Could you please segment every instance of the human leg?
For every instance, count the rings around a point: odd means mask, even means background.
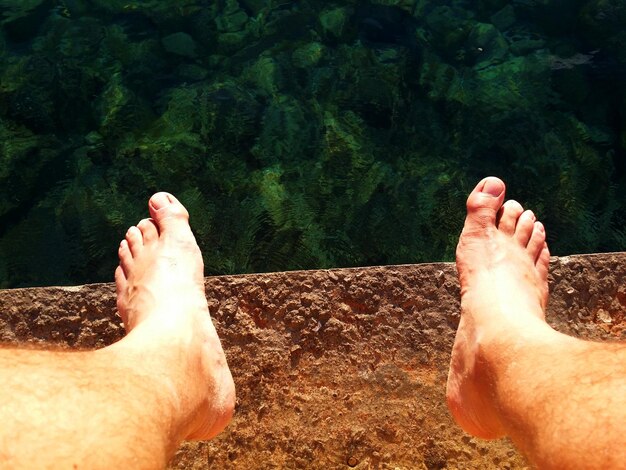
[[[204,294],[202,260],[187,221],[188,213],[172,195],[160,193],[151,198],[149,206],[152,219],[143,221],[129,231],[119,250],[120,266],[116,272],[118,307],[128,333],[124,339],[104,349],[86,352],[59,352],[0,349],[0,450],[0,466],[8,468],[163,468],[183,439],[210,439],[225,426],[232,415],[234,404],[234,386],[219,340],[210,319]]]
[[[543,468],[616,468],[626,463],[626,345],[587,342],[558,333],[545,323],[544,312],[548,297],[547,278],[549,255],[543,227],[532,215],[513,200],[504,204],[504,184],[496,178],[487,178],[479,183],[468,199],[468,213],[457,251],[457,265],[461,287],[461,319],[454,344],[447,388],[448,405],[457,422],[468,432],[479,437],[494,438],[508,435],[533,463]]]

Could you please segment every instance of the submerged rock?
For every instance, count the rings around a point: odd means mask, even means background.
[[[348,8],[342,7],[338,8],[330,9],[322,11],[319,15],[319,21],[326,36],[336,39],[342,37],[345,28],[349,19],[350,14]]]
[[[324,46],[318,42],[311,42],[295,50],[292,55],[292,60],[295,66],[301,68],[309,68],[318,64],[324,55]]]
[[[20,0],[18,1],[7,1],[0,3],[0,10],[2,17],[0,24],[10,39],[14,41],[21,42],[31,38],[36,35],[52,7],[52,0]]]
[[[365,5],[356,7],[355,14],[355,20],[358,28],[360,40],[366,45],[372,47],[397,46],[402,46],[412,51],[417,51],[419,47],[417,32],[419,25],[418,21],[405,11],[397,7],[378,5]]]
[[[515,12],[513,6],[509,4],[490,17],[491,23],[502,32],[506,30],[515,24],[516,20]]]
[[[508,44],[497,28],[490,24],[486,23],[477,23],[471,30],[468,37],[466,49],[468,58],[473,58],[475,68],[481,68],[503,62],[508,52]]]
[[[241,8],[236,0],[226,0],[226,3],[220,15],[216,19],[215,21],[218,31],[225,33],[232,33],[244,30],[249,18],[245,11]]]
[[[161,41],[165,50],[170,53],[181,56],[191,58],[195,58],[198,56],[195,42],[191,36],[183,32],[179,32],[163,37]]]

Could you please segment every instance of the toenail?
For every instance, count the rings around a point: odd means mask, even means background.
[[[150,199],[150,203],[155,210],[158,210],[168,205],[173,201],[169,194],[164,192],[160,192],[153,195]]]
[[[503,182],[496,178],[488,178],[485,183],[483,187],[482,192],[489,194],[495,197],[500,196],[504,190],[504,186]]]
[[[508,200],[504,202],[503,207],[503,208],[510,209],[516,209],[519,207],[521,207],[517,201],[513,200]]]

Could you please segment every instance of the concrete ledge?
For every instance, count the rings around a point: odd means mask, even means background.
[[[444,392],[450,351],[459,317],[459,290],[454,265],[447,263],[217,277],[206,279],[207,299],[237,384],[238,400],[236,417],[226,432],[210,443],[188,443],[180,450],[170,466],[181,469],[222,468],[527,468],[524,461],[507,440],[488,442],[466,436],[453,422],[445,407]],[[112,283],[72,287],[54,287],[0,291],[0,341],[10,344],[43,343],[75,348],[102,347],[122,337],[123,331],[115,312],[115,291]],[[626,340],[626,253],[554,257],[550,268],[551,298],[547,318],[554,327],[568,334],[601,341]]]

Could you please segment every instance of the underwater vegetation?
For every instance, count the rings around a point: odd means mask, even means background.
[[[437,1],[415,0],[328,1],[230,0],[0,0],[0,287],[112,281],[118,243],[128,227],[147,215],[146,200],[155,190],[175,193],[190,210],[192,225],[204,255],[207,274],[218,274],[452,260],[463,219],[465,196],[480,178],[491,173],[507,181],[510,196],[533,209],[546,225],[552,254],[626,250],[626,0],[523,0]]]

